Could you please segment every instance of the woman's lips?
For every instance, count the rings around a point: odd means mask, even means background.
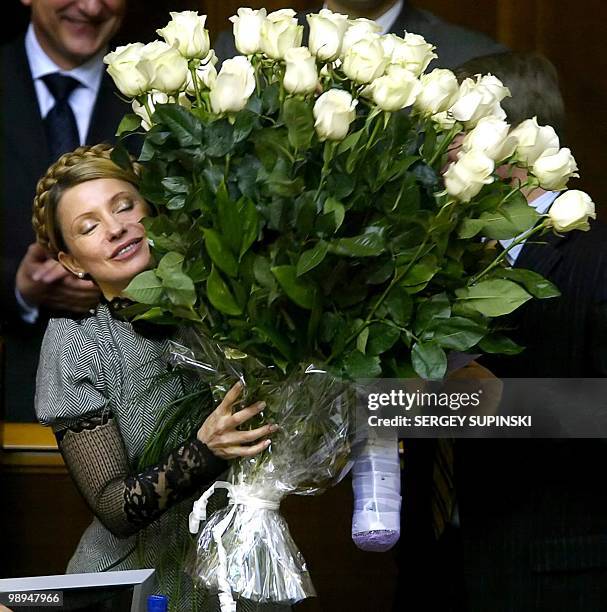
[[[116,255],[111,258],[112,260],[121,261],[127,260],[135,256],[141,249],[143,240],[140,238],[135,241],[131,241],[128,245],[128,248],[124,251],[120,252]]]

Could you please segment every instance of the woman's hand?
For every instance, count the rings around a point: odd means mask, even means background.
[[[265,409],[265,402],[258,402],[233,414],[232,412],[233,406],[240,396],[242,391],[242,384],[238,381],[227,393],[221,403],[207,418],[198,431],[197,438],[209,448],[216,456],[227,460],[239,457],[249,457],[257,454],[264,450],[271,444],[267,436],[276,431],[279,426],[270,424],[248,431],[240,431],[236,428]],[[253,445],[248,445],[261,438],[265,439]]]

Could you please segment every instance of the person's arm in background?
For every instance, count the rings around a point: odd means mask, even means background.
[[[18,268],[15,280],[15,297],[20,307],[22,319],[31,323],[35,322],[40,307],[52,311],[82,314],[96,306],[100,297],[100,292],[96,285],[90,281],[76,278],[54,259],[50,258],[42,246],[33,243],[28,248]]]

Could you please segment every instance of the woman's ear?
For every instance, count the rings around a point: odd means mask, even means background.
[[[85,272],[78,264],[71,254],[61,251],[60,251],[57,256],[58,261],[69,271],[76,276],[81,278],[84,276]]]

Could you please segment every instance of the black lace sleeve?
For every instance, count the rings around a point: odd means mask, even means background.
[[[79,489],[94,513],[109,531],[120,538],[131,536],[151,523],[172,506],[193,494],[196,490],[216,478],[228,465],[212,454],[206,446],[193,436],[169,453],[165,460],[138,473],[130,473],[126,452],[119,430],[112,414],[107,413],[101,416],[89,418],[57,433],[59,446],[69,470]]]

